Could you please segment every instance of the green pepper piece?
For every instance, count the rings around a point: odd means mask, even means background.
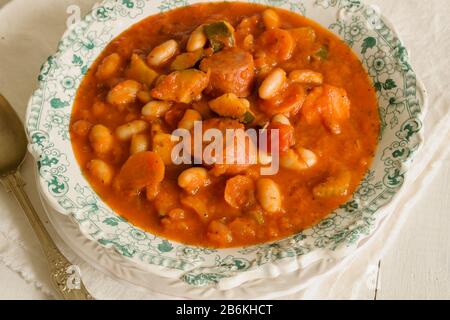
[[[250,111],[247,111],[243,116],[241,122],[244,124],[249,124],[253,122],[256,118],[254,114]]]
[[[220,21],[204,26],[204,31],[215,53],[227,47],[234,47],[235,45],[234,30],[232,26],[228,22],[224,21]]]
[[[321,60],[327,60],[329,56],[329,49],[328,47],[324,45],[315,53],[315,56]]]

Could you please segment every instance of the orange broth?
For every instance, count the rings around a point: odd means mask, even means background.
[[[273,9],[281,18],[280,28],[287,30],[301,28],[315,31],[315,41],[294,38],[297,44],[291,58],[285,61],[278,61],[276,65],[288,72],[307,69],[323,74],[325,84],[345,89],[351,104],[349,119],[340,123],[340,134],[333,133],[321,122],[307,121],[301,111],[289,116],[295,131],[296,144],[313,151],[318,157],[317,163],[307,170],[299,172],[282,168],[278,174],[270,177],[281,189],[283,210],[276,213],[267,213],[259,207],[259,215],[255,216],[255,211],[247,208],[233,208],[224,198],[226,182],[233,176],[223,175],[211,177],[211,184],[195,193],[195,200],[204,204],[208,211],[208,217],[201,217],[192,209],[182,204],[180,199],[189,195],[177,184],[178,176],[190,166],[166,166],[164,180],[160,187],[175,198],[183,214],[178,216],[157,210],[153,201],[147,199],[144,191],[130,195],[114,188],[114,183],[106,183],[96,178],[88,168],[91,160],[99,158],[107,164],[116,177],[130,155],[130,141],[114,140],[114,148],[108,153],[99,155],[93,150],[88,134],[80,134],[73,129],[77,121],[84,120],[84,124],[102,124],[113,132],[121,125],[136,119],[143,119],[151,125],[151,121],[142,117],[141,110],[145,103],[137,100],[118,108],[105,102],[109,91],[118,83],[126,79],[124,72],[134,52],[144,57],[155,47],[170,39],[177,40],[183,53],[190,34],[201,24],[222,20],[228,21],[236,30],[245,17],[260,16],[267,7],[244,3],[215,3],[189,6],[146,18],[124,32],[110,43],[89,70],[78,91],[71,120],[71,141],[77,160],[86,178],[101,198],[118,214],[137,227],[165,238],[187,244],[205,247],[232,247],[245,246],[268,242],[292,235],[316,224],[351,198],[370,166],[377,146],[380,124],[374,88],[358,57],[352,52],[351,48],[335,35],[309,19],[281,9]],[[314,188],[340,174],[344,170],[352,175],[343,193],[318,197]],[[122,69],[109,81],[99,80],[95,75],[104,58],[117,52],[123,61]],[[260,70],[256,70],[253,93],[247,97],[260,122],[271,118],[259,110],[258,86],[261,82]],[[210,228],[214,220],[225,228],[225,240],[215,237]],[[240,174],[259,179],[259,166],[255,165]],[[256,40],[265,28],[261,19],[253,32]],[[169,64],[154,69],[161,74],[170,74]],[[107,110],[93,111],[96,102],[103,102]],[[321,59],[313,57],[324,47],[327,53]],[[191,106],[175,103],[182,110]],[[236,46],[242,46],[242,42],[236,35]],[[170,127],[163,120],[162,125],[170,133]],[[312,88],[305,86],[306,93],[310,94]],[[210,100],[206,92],[202,99]],[[258,127],[255,123],[246,127]],[[151,136],[151,130],[143,132]]]

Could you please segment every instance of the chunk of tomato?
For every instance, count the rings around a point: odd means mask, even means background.
[[[130,195],[137,194],[148,186],[158,184],[164,180],[165,172],[165,166],[160,156],[153,152],[141,152],[131,156],[123,166],[115,182],[116,187],[119,191]]]
[[[293,127],[289,125],[278,123],[271,123],[267,129],[267,150],[269,153],[272,149],[272,137],[274,130],[278,130],[279,134],[278,147],[280,154],[287,152],[291,147],[295,145],[295,131]],[[277,143],[277,141],[274,142]]]

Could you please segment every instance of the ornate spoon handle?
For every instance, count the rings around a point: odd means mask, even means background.
[[[0,180],[5,186],[8,192],[12,192],[26,214],[29,221],[37,236],[46,255],[51,271],[51,279],[56,289],[60,292],[62,297],[66,300],[94,300],[83,284],[77,268],[72,265],[63,255],[57,247],[48,233],[40,219],[31,202],[24,190],[25,183],[19,173],[15,173],[8,176],[0,178]]]

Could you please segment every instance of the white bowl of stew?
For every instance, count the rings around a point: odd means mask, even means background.
[[[130,1],[125,4],[106,0],[65,34],[55,55],[43,66],[39,88],[31,99],[27,119],[27,128],[46,200],[58,211],[71,217],[86,236],[161,276],[181,279],[188,286],[212,286],[233,287],[251,279],[268,277],[294,271],[320,259],[338,258],[357,248],[359,242],[370,235],[388,212],[387,205],[401,188],[412,156],[421,143],[423,92],[409,64],[406,51],[390,26],[373,9],[354,1],[285,1],[198,3],[194,1]],[[193,132],[194,123],[223,132],[227,129],[255,130],[279,134],[278,144],[274,147],[279,154],[280,168],[276,174],[262,176],[261,169],[275,160],[270,155],[253,163],[231,164],[198,162],[178,165],[173,163],[172,151],[176,144],[171,138],[177,128]]]

